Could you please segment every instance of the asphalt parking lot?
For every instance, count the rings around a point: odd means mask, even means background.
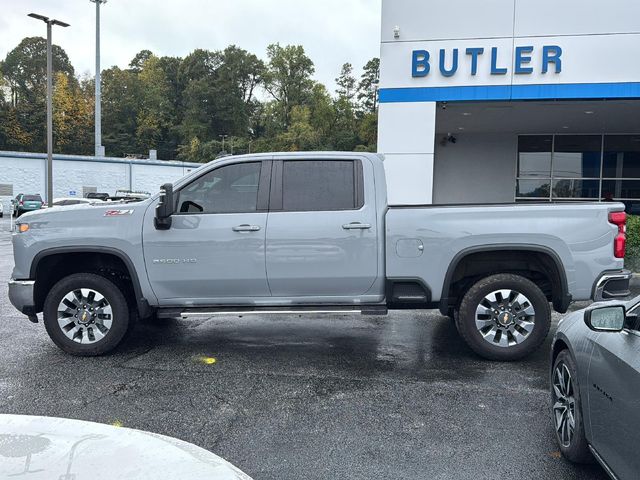
[[[553,437],[547,385],[549,338],[543,348],[528,360],[510,364],[486,362],[475,356],[458,337],[453,322],[437,314],[412,311],[394,312],[386,317],[339,316],[329,317],[226,317],[193,321],[171,320],[158,325],[140,325],[121,349],[111,356],[99,358],[76,358],[63,354],[49,340],[42,324],[31,324],[8,303],[6,282],[13,266],[8,218],[0,219],[0,412],[73,418],[136,428],[168,435],[197,444],[229,460],[257,480],[266,479],[607,479],[599,466],[575,467],[560,457]]]

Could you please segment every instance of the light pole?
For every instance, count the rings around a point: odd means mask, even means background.
[[[105,156],[104,148],[101,143],[101,79],[100,56],[100,5],[106,2],[108,0],[89,0],[96,4],[96,44],[95,77],[95,156]]]
[[[56,25],[68,28],[69,24],[55,19],[49,19],[48,17],[33,13],[28,14],[28,16],[36,19],[41,20],[47,24],[47,183],[46,200],[49,207],[53,204],[53,170],[52,151],[53,147],[52,128],[52,26]]]
[[[222,140],[222,152],[225,153],[225,139],[229,136],[227,135],[219,135],[219,136]]]

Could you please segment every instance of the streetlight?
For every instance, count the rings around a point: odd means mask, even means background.
[[[69,24],[55,19],[49,19],[48,17],[30,12],[28,16],[42,21],[47,24],[47,188],[46,197],[47,205],[51,208],[53,201],[53,170],[52,151],[53,147],[52,128],[52,26],[55,25],[68,28]]]
[[[96,4],[96,35],[95,86],[95,156],[105,156],[104,148],[101,143],[101,79],[100,56],[100,5],[107,2],[107,0],[90,0],[91,2]]]
[[[225,152],[225,146],[224,148],[225,143],[225,139],[228,138],[228,135],[219,135],[219,136],[222,140],[222,152]]]

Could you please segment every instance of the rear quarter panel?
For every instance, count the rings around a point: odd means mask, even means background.
[[[445,276],[450,265],[459,252],[477,247],[510,245],[516,247],[538,246],[553,250],[560,259],[565,269],[569,291],[575,301],[590,299],[594,282],[602,271],[623,268],[623,260],[613,256],[613,241],[618,228],[608,222],[608,212],[624,210],[623,204],[606,203],[568,204],[465,206],[390,207],[386,216],[386,268],[388,277],[411,278],[421,278],[431,290],[432,300],[437,301],[441,298]],[[417,240],[422,242],[424,249],[420,256],[412,258],[398,256],[398,241],[403,240]]]

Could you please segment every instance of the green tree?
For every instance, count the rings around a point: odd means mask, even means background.
[[[291,109],[291,123],[286,132],[280,135],[277,140],[278,150],[289,151],[304,151],[317,149],[319,138],[317,130],[313,128],[310,122],[310,112],[309,107],[297,105]]]
[[[378,100],[378,89],[380,74],[380,62],[379,58],[373,58],[367,62],[363,69],[363,73],[358,86],[357,98],[359,103],[360,110],[365,113],[373,113],[377,112]]]
[[[79,84],[76,79],[58,71],[53,94],[53,116],[54,150],[59,153],[76,154],[91,154],[93,138],[92,134],[93,128],[93,96],[90,89],[83,88],[88,83]]]
[[[283,47],[278,44],[272,44],[267,47],[267,55],[269,60],[264,75],[264,87],[277,103],[280,111],[282,128],[287,128],[290,123],[292,110],[294,106],[308,105],[314,83],[312,76],[315,72],[315,68],[311,59],[306,55],[303,47],[290,45]]]
[[[129,70],[122,70],[116,66],[102,72],[102,122],[103,144],[108,155],[117,156],[123,156],[129,153],[136,153],[138,148],[136,134],[138,127],[137,122],[141,99],[141,87],[137,74]]]
[[[27,135],[20,135],[19,143],[23,148],[33,151],[45,151],[46,144],[46,39],[39,37],[25,37],[19,45],[9,52],[0,67],[2,73],[9,90],[10,104],[13,110],[9,117],[14,124],[12,129],[15,133],[28,131]],[[60,46],[52,45],[52,67],[54,72],[66,73],[71,79],[75,73],[67,55]],[[7,141],[14,145],[13,141]]]
[[[184,115],[181,128],[183,142],[196,137],[205,142],[218,139],[218,135],[232,135],[243,136],[247,134],[248,126],[248,114],[240,82],[236,76],[232,75],[224,65],[225,58],[223,53],[197,50],[184,59],[181,65],[179,75],[180,81],[184,86],[182,101]]]
[[[339,98],[351,102],[356,94],[356,79],[353,74],[353,66],[349,63],[345,63],[342,67],[340,75],[335,79],[337,86],[336,92]]]
[[[163,154],[171,154],[164,147],[164,141],[167,137],[174,119],[174,110],[170,99],[171,91],[170,84],[157,56],[151,55],[144,62],[138,76],[140,92],[139,104],[137,114],[136,137],[140,153],[153,149],[159,149]]]
[[[139,73],[143,69],[145,62],[154,54],[149,50],[145,49],[137,53],[134,57],[129,64],[130,69],[135,73]]]

